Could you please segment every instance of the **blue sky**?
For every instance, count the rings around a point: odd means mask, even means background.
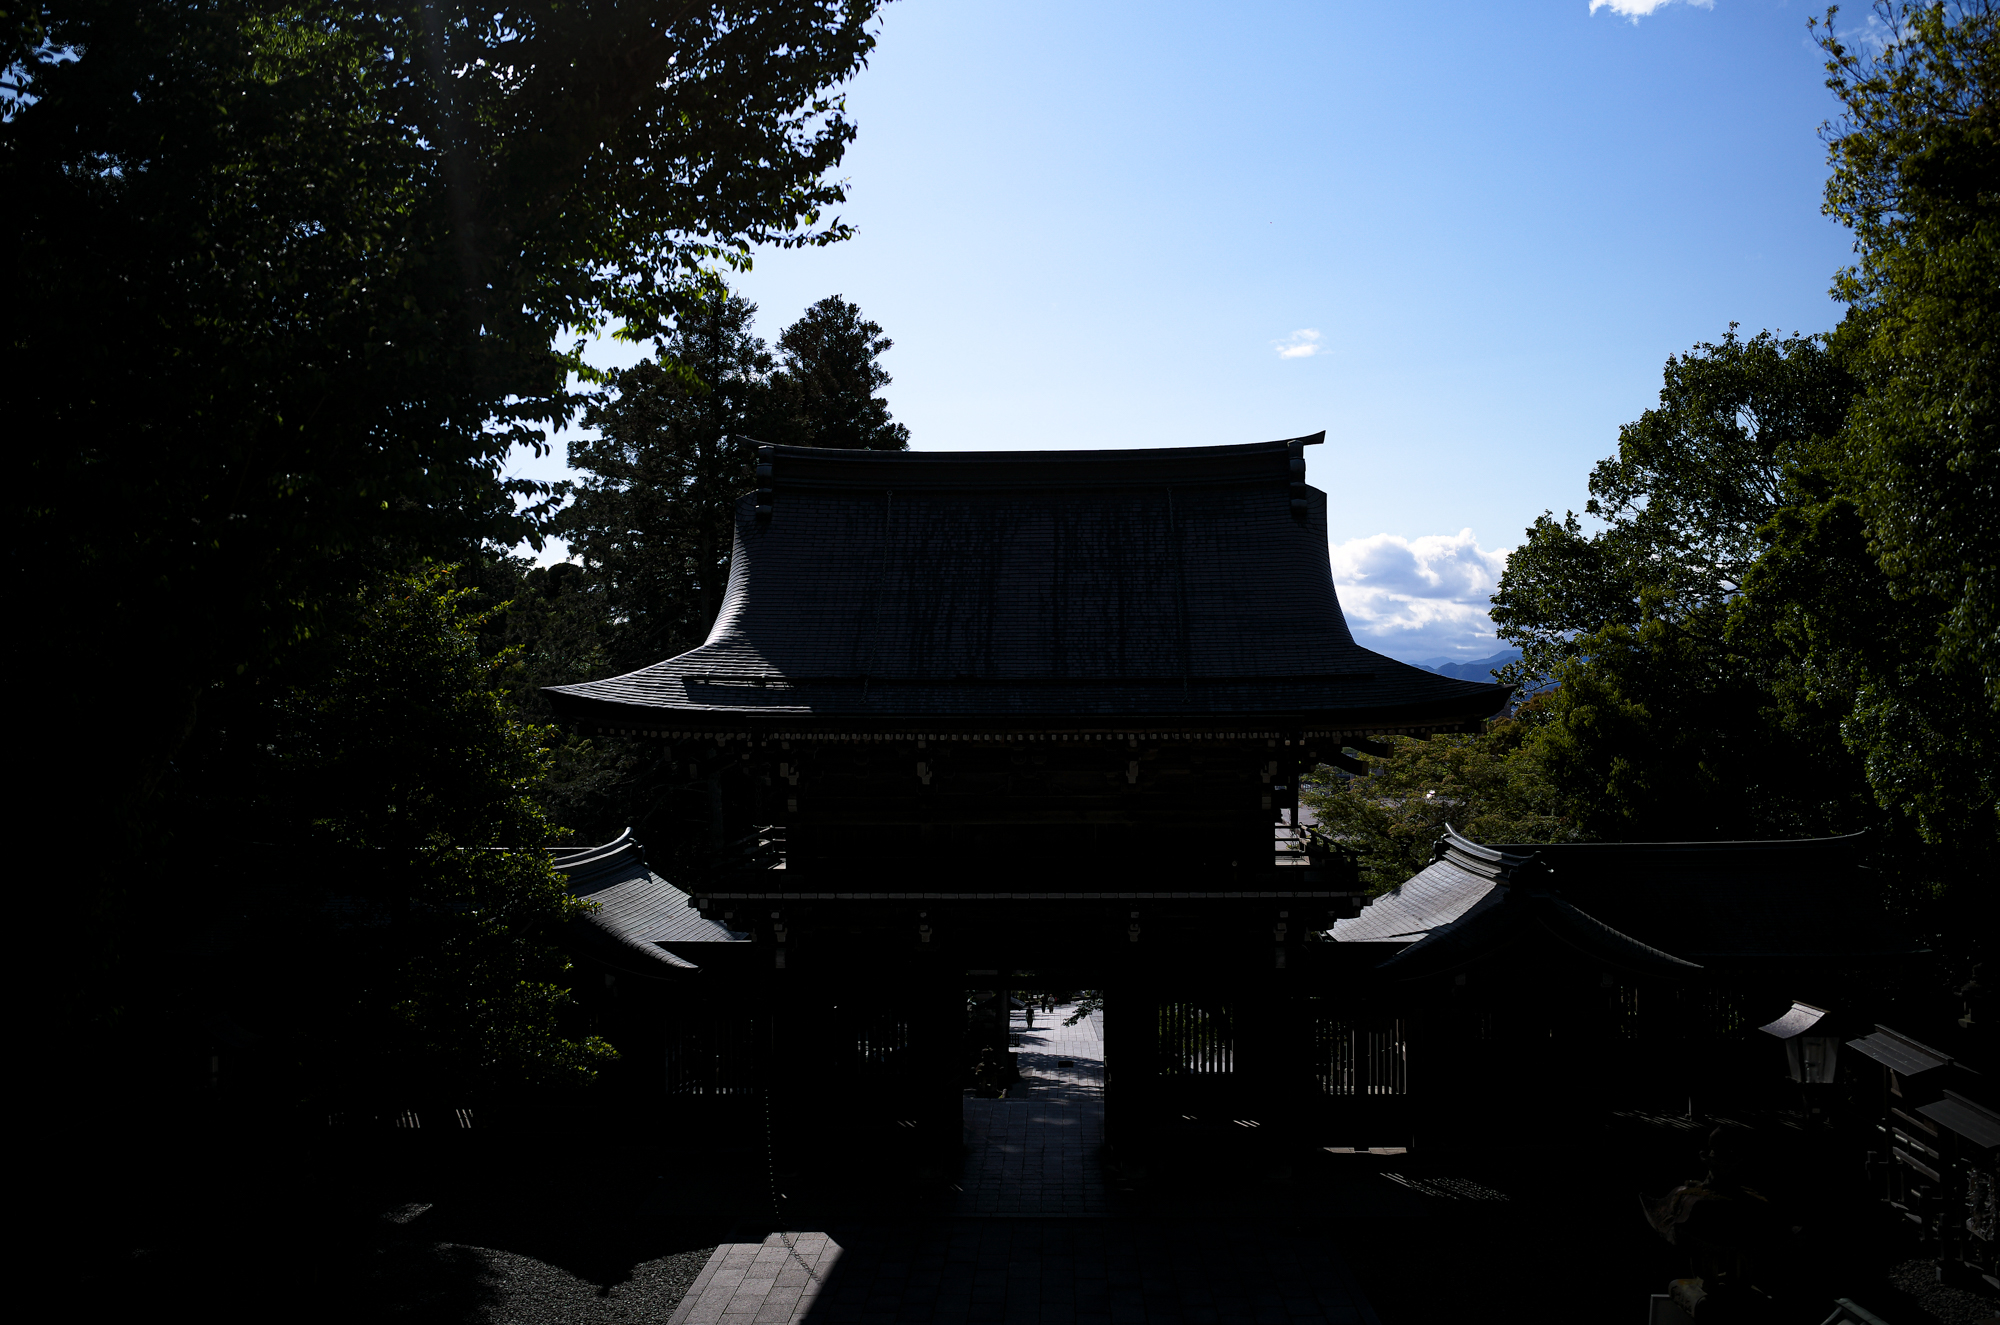
[[[1309,453],[1311,481],[1331,494],[1331,550],[1344,605],[1363,642],[1402,658],[1480,657],[1497,649],[1482,609],[1506,553],[1539,511],[1581,508],[1590,465],[1615,449],[1617,428],[1656,401],[1664,359],[1727,328],[1824,331],[1841,313],[1825,292],[1849,254],[1847,234],[1818,213],[1825,155],[1814,131],[1835,110],[1805,24],[1815,6],[1771,0],[1374,4],[1317,3],[1208,5],[895,0],[884,12],[879,50],[847,94],[860,134],[843,167],[856,239],[824,250],[762,253],[737,288],[760,305],[759,332],[771,339],[817,297],[841,293],[894,337],[887,398],[921,450],[1223,445],[1328,430],[1328,444]],[[610,366],[638,351],[604,341],[591,357]],[[562,477],[561,455],[514,472]]]

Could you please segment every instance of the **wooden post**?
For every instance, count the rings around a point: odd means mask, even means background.
[[[1011,992],[1003,988],[996,991],[995,1008],[994,1043],[1004,1062],[1011,1051],[1010,1027],[1011,1023]]]

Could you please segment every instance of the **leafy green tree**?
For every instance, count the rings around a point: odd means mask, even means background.
[[[196,986],[164,969],[155,987],[167,998],[219,1010],[277,1046],[290,1074],[274,1085],[303,1102],[401,1104],[419,1097],[464,1102],[539,1087],[582,1086],[612,1054],[605,1044],[573,1033],[561,929],[581,912],[544,849],[562,840],[535,797],[549,771],[551,730],[522,721],[506,692],[519,651],[486,649],[480,632],[492,622],[451,568],[432,566],[382,578],[342,605],[339,626],[289,656],[286,678],[232,716],[233,748],[169,802],[201,831],[185,835],[166,859],[189,884],[139,905],[168,928],[193,925],[192,946],[212,949]]]
[[[616,673],[611,652],[619,624],[608,606],[605,582],[572,561],[536,568],[528,558],[495,557],[474,567],[482,603],[489,608],[483,632],[486,651],[512,650],[520,664],[507,672],[514,711],[537,723],[556,723],[544,687],[598,679]],[[548,769],[534,795],[551,820],[587,842],[604,842],[631,827],[647,842],[657,865],[674,867],[672,834],[661,827],[687,815],[690,787],[661,756],[658,742],[569,730],[553,724],[545,729],[550,743]]]
[[[893,380],[878,361],[893,345],[879,324],[865,318],[857,306],[835,294],[815,303],[777,339],[779,367],[773,378],[774,410],[781,424],[762,439],[791,444],[855,449],[902,450],[909,445],[909,428],[892,420],[886,400],[875,394]]]
[[[2000,437],[2000,52],[2000,16],[1989,3],[1877,6],[1890,40],[1869,56],[1838,39],[1831,10],[1819,38],[1844,116],[1824,130],[1832,166],[1824,209],[1854,230],[1858,262],[1838,275],[1834,292],[1852,305],[1836,343],[1863,388],[1843,431],[1802,459],[1789,508],[1773,523],[1773,546],[1748,583],[1745,624],[1784,638],[1800,662],[1803,695],[1847,707],[1842,730],[1880,804],[1908,817],[1927,841],[1972,860],[2000,846]]]
[[[41,441],[24,453],[9,523],[32,574],[17,584],[19,618],[68,624],[41,637],[37,674],[53,676],[70,738],[52,746],[92,750],[88,772],[122,822],[166,772],[211,687],[266,667],[369,576],[425,550],[455,553],[482,539],[508,545],[537,527],[500,468],[508,450],[572,415],[580,338],[613,321],[631,338],[660,338],[718,267],[745,264],[754,246],[832,243],[849,232],[822,214],[843,195],[830,178],[855,130],[832,91],[868,58],[875,0],[731,0],[693,7],[652,0],[531,0],[473,10],[329,0],[71,0],[9,8],[0,137],[0,236],[11,259],[7,397],[16,429]],[[141,639],[149,652],[145,685],[132,685],[126,659]]]
[[[1594,467],[1584,514],[1602,526],[1588,535],[1574,511],[1558,521],[1545,512],[1512,555],[1494,597],[1492,615],[1501,637],[1524,651],[1507,678],[1519,682],[1553,678],[1562,664],[1585,654],[1585,637],[1611,623],[1636,627],[1650,615],[1719,643],[1729,606],[1765,545],[1760,532],[1785,502],[1786,468],[1814,442],[1839,431],[1855,388],[1820,337],[1763,332],[1743,341],[1732,326],[1723,339],[1668,358],[1658,405],[1619,430],[1618,453]]]
[[[1587,513],[1603,525],[1587,535],[1576,515],[1538,520],[1502,575],[1492,610],[1500,635],[1524,650],[1506,679],[1560,683],[1533,711],[1535,756],[1581,832],[1616,839],[1793,835],[1853,830],[1873,822],[1854,761],[1839,743],[1842,700],[1803,689],[1789,649],[1768,633],[1732,628],[1746,582],[1766,547],[1767,528],[1788,502],[1790,475],[1803,458],[1839,431],[1856,389],[1850,376],[1816,336],[1737,338],[1733,328],[1722,340],[1669,359],[1658,405],[1621,430],[1618,454],[1595,467]]]
[[[1531,747],[1582,832],[1609,837],[1792,835],[1869,830],[1868,849],[1901,922],[1929,935],[1959,979],[1977,956],[1985,861],[1996,844],[1996,571],[1994,353],[1996,321],[1994,82],[2000,51],[1992,5],[1879,7],[1890,41],[1864,58],[1822,29],[1831,85],[1847,113],[1825,131],[1833,163],[1826,208],[1855,229],[1859,259],[1835,284],[1851,311],[1824,342],[1733,337],[1670,362],[1660,407],[1621,433],[1619,456],[1592,476],[1592,511],[1606,526],[1587,536],[1576,519],[1539,521],[1503,577],[1494,617],[1526,653],[1518,674],[1554,676],[1561,688],[1539,706]]]
[[[1389,756],[1360,756],[1370,762],[1369,776],[1343,777],[1324,766],[1302,785],[1300,799],[1320,825],[1320,833],[1356,854],[1362,882],[1372,896],[1396,887],[1426,866],[1447,825],[1481,842],[1530,843],[1572,840],[1578,835],[1528,742],[1532,727],[1521,720],[1499,720],[1482,733],[1437,735],[1427,740],[1392,736]]]

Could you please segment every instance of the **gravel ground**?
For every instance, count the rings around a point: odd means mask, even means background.
[[[1971,1325],[2000,1318],[2000,1298],[1938,1283],[1935,1261],[1914,1259],[1900,1263],[1888,1272],[1887,1278],[1893,1287],[1908,1296],[1920,1310],[1944,1325]]]
[[[477,1321],[491,1325],[663,1325],[699,1273],[713,1248],[693,1249],[637,1264],[626,1281],[607,1286],[522,1254],[491,1249],[440,1244],[438,1250],[448,1256],[466,1252],[483,1263],[487,1298],[478,1305]]]
[[[713,1246],[692,1246],[611,1268],[582,1268],[518,1251],[407,1236],[360,1241],[334,1237],[312,1246],[260,1247],[244,1245],[144,1249],[137,1254],[124,1275],[120,1319],[181,1315],[197,1306],[207,1321],[388,1322],[407,1325],[663,1325],[707,1260]]]
[[[674,1192],[668,1184],[616,1185],[532,1184],[526,1192],[502,1194],[489,1191],[455,1201],[394,1205],[376,1218],[367,1273],[355,1286],[355,1307],[371,1316],[417,1325],[663,1325],[703,1267],[714,1247],[713,1234],[671,1218]]]
[[[282,1320],[294,1325],[372,1322],[425,1325],[663,1325],[729,1227],[701,1212],[704,1194],[679,1181],[598,1170],[595,1165],[513,1159],[407,1181],[368,1173],[353,1181],[307,1180],[288,1173],[274,1181],[217,1186],[204,1199],[164,1202],[134,1229],[120,1268],[102,1287],[103,1315],[111,1319],[177,1318],[195,1313],[208,1324]]]

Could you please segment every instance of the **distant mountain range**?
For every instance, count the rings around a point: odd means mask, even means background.
[[[1470,661],[1457,661],[1447,658],[1439,658],[1413,664],[1449,677],[1486,682],[1494,681],[1493,672],[1522,657],[1520,649],[1510,649],[1481,659]]]

